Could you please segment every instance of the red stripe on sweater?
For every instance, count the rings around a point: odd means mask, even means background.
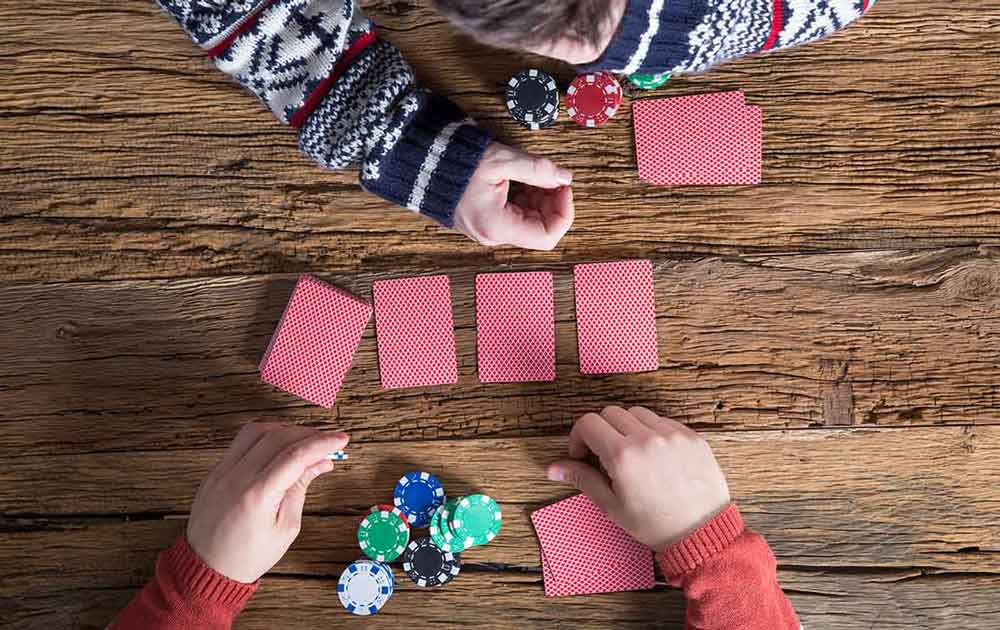
[[[295,128],[300,127],[332,88],[337,79],[341,77],[356,57],[362,53],[367,47],[375,41],[377,35],[370,30],[353,42],[336,63],[329,76],[322,80],[306,99],[302,106],[293,115],[288,123]]]
[[[777,42],[783,25],[783,0],[773,0],[772,23],[770,35],[762,50],[764,51],[771,50]]]
[[[214,58],[222,54],[230,47],[237,37],[251,28],[256,24],[260,16],[273,2],[273,0],[266,0],[260,7],[246,18],[242,24],[241,24],[220,43],[206,51],[209,56]]]
[[[869,8],[870,0],[863,0],[862,8],[862,12],[866,12]]]

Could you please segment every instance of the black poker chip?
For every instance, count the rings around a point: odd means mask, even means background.
[[[435,544],[430,537],[423,537],[410,542],[403,554],[403,569],[414,583],[422,587],[435,587],[445,584],[455,578],[460,573],[460,555],[444,551]]]
[[[535,130],[552,125],[558,119],[560,100],[558,87],[552,76],[538,69],[526,69],[517,73],[508,81],[506,89],[506,105],[512,117],[526,127]]]

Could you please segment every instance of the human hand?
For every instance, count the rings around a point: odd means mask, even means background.
[[[557,166],[548,159],[528,154],[494,141],[488,145],[481,160],[456,208],[454,218],[456,229],[480,243],[490,247],[507,244],[533,250],[552,250],[572,225],[575,215],[571,187],[572,173]],[[526,185],[509,199],[511,182],[519,182]]]
[[[324,433],[312,428],[253,422],[243,427],[219,463],[202,484],[195,498],[187,528],[187,543],[209,567],[228,578],[245,583],[254,583],[281,559],[299,533],[304,502],[309,485],[318,476],[333,469],[333,464],[325,456],[344,447],[350,438],[344,433]]]
[[[569,483],[591,498],[607,515],[636,539],[658,552],[681,540],[724,509],[731,502],[727,482],[706,441],[693,431],[678,422],[662,417],[642,407],[632,407],[627,411],[619,407],[607,407],[600,414],[590,413],[583,416],[575,423],[570,435],[569,454],[572,459],[553,463],[548,470],[548,479]],[[592,453],[598,457],[607,475],[580,460]]]

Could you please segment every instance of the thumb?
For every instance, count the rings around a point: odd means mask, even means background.
[[[317,477],[333,470],[333,461],[324,460],[308,468],[302,475],[286,492],[280,507],[278,517],[279,525],[297,531],[299,527],[309,486]]]
[[[569,186],[572,182],[572,172],[559,167],[549,159],[529,154],[513,149],[507,148],[503,155],[499,157],[498,164],[495,174],[502,179],[508,179],[540,188],[553,189],[563,186]]]
[[[590,498],[607,514],[614,512],[618,503],[618,499],[604,474],[588,464],[580,461],[570,460],[564,460],[552,464],[547,471],[548,479],[555,481],[560,481],[572,485]]]

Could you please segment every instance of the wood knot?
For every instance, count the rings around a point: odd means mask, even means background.
[[[971,301],[985,301],[1000,298],[1000,263],[989,260],[976,260],[968,263],[957,269],[945,279],[943,288],[946,294],[955,299]]]

